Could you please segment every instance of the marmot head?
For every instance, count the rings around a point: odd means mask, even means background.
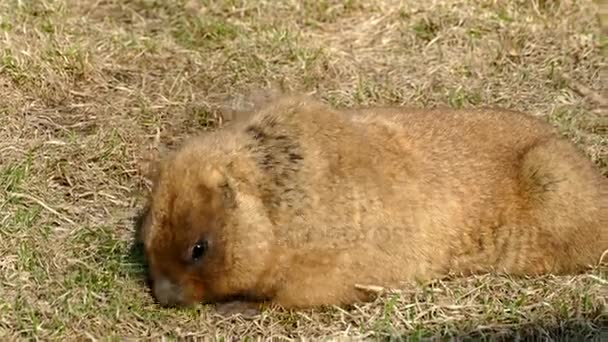
[[[208,142],[194,141],[157,163],[151,178],[153,186],[149,202],[149,210],[144,220],[140,237],[143,243],[149,271],[149,277],[154,296],[160,304],[167,306],[184,306],[200,302],[209,302],[221,300],[227,297],[247,295],[246,291],[252,291],[266,265],[269,238],[263,216],[254,215],[256,203],[253,196],[237,195],[236,182],[229,174],[229,168],[219,153],[215,153],[215,158],[209,154]]]

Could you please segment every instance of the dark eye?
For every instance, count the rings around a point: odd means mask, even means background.
[[[202,240],[198,242],[192,247],[192,254],[191,256],[193,261],[196,261],[202,257],[206,251],[208,247],[208,244],[206,240]]]

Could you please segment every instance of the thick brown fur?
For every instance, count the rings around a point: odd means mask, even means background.
[[[150,200],[150,210],[144,224],[143,239],[156,298],[164,305],[186,305],[198,302],[218,302],[243,297],[252,302],[270,301],[286,308],[349,304],[370,299],[355,283],[397,287],[405,282],[430,280],[451,274],[505,272],[514,276],[576,273],[596,264],[608,246],[608,181],[572,143],[558,136],[548,124],[525,114],[500,109],[454,109],[362,108],[341,111],[305,96],[277,97],[234,125],[195,137],[160,162]],[[192,247],[198,241],[206,241],[208,248],[199,260],[191,261]]]

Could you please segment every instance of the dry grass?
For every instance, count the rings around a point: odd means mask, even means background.
[[[122,0],[6,0],[0,2],[0,332],[2,339],[57,339],[225,336],[304,338],[382,338],[390,336],[475,336],[519,333],[540,336],[579,334],[598,337],[601,326],[608,326],[606,270],[598,268],[576,277],[547,277],[524,280],[495,276],[470,277],[416,287],[397,294],[383,294],[376,302],[352,308],[296,312],[269,310],[256,319],[217,317],[213,309],[202,306],[188,310],[161,309],[153,303],[142,282],[141,251],[132,247],[133,221],[146,190],[138,166],[159,129],[164,143],[171,144],[198,130],[216,127],[218,106],[250,89],[277,82],[288,88],[316,92],[319,97],[340,106],[381,103],[464,106],[495,105],[524,110],[547,119],[580,146],[608,177],[608,147],[606,105],[606,29],[600,27],[597,8],[592,1],[433,0],[425,3],[409,0],[292,1],[246,0],[216,1]]]

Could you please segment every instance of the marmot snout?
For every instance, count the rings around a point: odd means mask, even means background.
[[[569,142],[556,135],[549,125],[519,112],[485,109],[478,110],[383,108],[364,108],[341,111],[305,97],[292,96],[273,100],[237,124],[193,138],[159,164],[142,235],[156,298],[165,305],[186,305],[197,302],[216,302],[238,297],[254,302],[271,301],[285,307],[308,307],[330,304],[347,304],[367,299],[366,295],[354,287],[358,283],[392,287],[413,280],[427,280],[453,273],[466,274],[497,271],[518,275],[579,272],[596,263],[608,245],[608,180]]]

